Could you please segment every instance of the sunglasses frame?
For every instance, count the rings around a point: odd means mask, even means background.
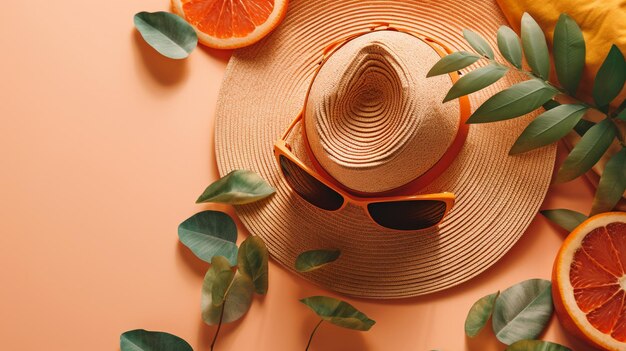
[[[291,123],[281,138],[274,143],[274,153],[282,176],[286,178],[282,168],[280,157],[285,157],[312,177],[331,189],[341,196],[343,201],[340,207],[334,210],[325,210],[331,212],[343,210],[349,203],[361,207],[370,219],[376,224],[387,229],[393,229],[381,225],[371,215],[368,208],[368,204],[408,201],[435,200],[445,203],[445,211],[439,222],[431,226],[418,230],[425,230],[439,225],[448,214],[454,205],[455,201],[455,194],[448,192],[414,195],[401,195],[411,191],[416,191],[425,186],[433,180],[452,162],[462,147],[467,136],[469,125],[465,123],[471,112],[467,95],[459,98],[461,116],[455,140],[438,163],[439,167],[435,166],[424,175],[406,185],[390,191],[377,193],[364,193],[347,188],[328,174],[318,162],[309,147],[306,148],[307,155],[314,165],[315,169],[305,164],[292,152],[291,147],[286,140],[296,125],[304,119],[304,113],[312,85],[320,70],[332,55],[336,51],[347,43],[363,35],[378,31],[383,31],[387,30],[401,32],[411,35],[423,41],[429,45],[442,57],[453,52],[437,40],[392,26],[387,23],[376,24],[368,30],[353,34],[332,43],[324,50],[307,91],[304,105],[301,111]],[[459,73],[453,72],[449,74],[454,84],[459,78]],[[304,144],[308,146],[305,130],[303,129]],[[288,186],[296,192],[287,180]],[[315,204],[310,204],[318,208]]]

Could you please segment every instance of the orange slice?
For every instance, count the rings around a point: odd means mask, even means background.
[[[557,256],[553,271],[553,295],[556,312],[565,329],[599,348],[607,350],[626,350],[626,212],[612,212],[594,216],[584,222],[573,231],[564,242]]]
[[[185,19],[197,32],[199,41],[206,46],[221,49],[233,49],[250,45],[260,40],[278,26],[284,17],[287,9],[288,0],[171,0],[173,11]]]

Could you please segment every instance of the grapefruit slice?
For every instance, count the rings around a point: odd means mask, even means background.
[[[613,212],[598,215],[590,218],[577,227],[567,238],[560,249],[553,268],[553,285],[552,290],[555,309],[562,324],[568,331],[597,347],[607,350],[626,350],[626,212]]]
[[[288,0],[171,0],[173,12],[184,18],[196,31],[200,42],[207,46],[220,49],[233,49],[250,45],[260,40],[278,26],[284,17],[287,9]]]

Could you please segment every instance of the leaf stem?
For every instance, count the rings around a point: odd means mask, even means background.
[[[618,114],[620,109],[622,106],[626,107],[626,101],[611,114],[604,111],[594,105],[584,102],[572,95],[564,89],[552,83],[537,76],[531,72],[516,67],[511,65],[501,63],[494,59],[483,56],[482,59],[485,59],[491,63],[505,68],[514,70],[529,77],[529,78],[542,80],[546,84],[558,90],[561,94],[566,95],[572,99],[578,104],[590,109],[597,111],[613,122],[617,129],[616,137],[622,146],[626,148],[626,132],[623,132],[626,128],[622,127],[618,121],[616,121],[614,117]]]
[[[517,72],[525,75],[532,79],[537,79],[554,88],[562,94],[566,95],[573,99],[577,103],[591,109],[593,109],[601,113],[607,115],[603,112],[596,107],[580,100],[574,96],[570,95],[566,90],[556,85],[552,84],[552,83],[537,76],[531,72],[516,67],[511,65],[504,64],[499,62],[494,59],[485,58],[490,62],[497,65],[513,70]]]
[[[220,331],[223,319],[225,307],[224,309],[224,305],[226,304],[222,304],[221,312],[220,313],[220,317],[217,329],[210,347],[210,350],[213,351],[215,346],[218,335]]]
[[[308,341],[305,351],[308,351],[312,341],[314,335],[321,324],[322,324],[323,320],[322,318],[317,324],[313,330]]]

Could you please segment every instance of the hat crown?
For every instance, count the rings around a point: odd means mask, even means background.
[[[378,31],[361,36],[347,43],[331,56],[321,69],[312,85],[305,113],[305,127],[311,149],[318,162],[331,176],[349,188],[359,192],[372,193],[384,192],[403,186],[424,173],[436,164],[454,140],[459,124],[459,108],[457,102],[440,104],[451,84],[449,77],[443,76],[426,79],[427,70],[441,58],[428,44],[408,34],[391,31]]]

